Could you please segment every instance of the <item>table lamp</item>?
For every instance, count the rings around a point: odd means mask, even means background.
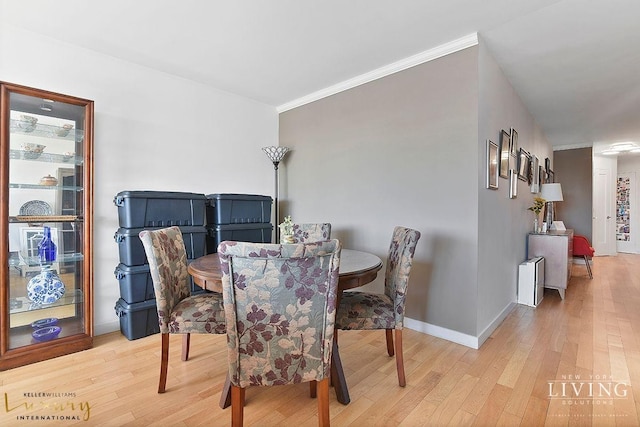
[[[278,223],[279,225],[278,210],[278,166],[280,162],[285,156],[288,151],[288,147],[278,146],[269,146],[267,147],[263,147],[262,149],[274,165],[275,183],[274,215],[275,221],[275,238],[274,243],[279,243],[279,230]]]
[[[554,202],[563,201],[563,196],[561,187],[560,183],[549,183],[541,185],[541,196],[546,202],[546,221],[548,230],[556,229],[553,225],[554,217]]]

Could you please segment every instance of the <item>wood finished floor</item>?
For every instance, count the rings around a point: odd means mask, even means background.
[[[331,390],[331,421],[334,426],[438,426],[551,425],[640,426],[640,255],[621,254],[616,257],[602,257],[594,259],[594,280],[589,280],[584,265],[576,265],[564,302],[555,291],[547,291],[541,305],[536,309],[518,305],[478,351],[410,330],[404,332],[407,388],[398,388],[394,360],[386,355],[383,332],[348,331],[340,333],[341,353],[352,401],[347,407],[337,402]],[[0,373],[0,388],[3,400],[0,416],[0,425],[175,426],[222,426],[230,424],[230,410],[220,410],[218,402],[226,371],[225,336],[193,336],[190,361],[180,362],[180,337],[172,337],[167,392],[162,395],[156,394],[159,371],[160,337],[156,335],[129,342],[119,332],[96,337],[94,349]],[[248,389],[245,426],[317,426],[316,401],[308,397],[308,385]],[[592,399],[587,396],[590,382],[596,395],[607,382],[617,384],[617,393],[612,388],[612,398]],[[80,417],[79,421],[49,421],[23,420],[21,416],[73,416]],[[563,400],[562,383],[570,383],[571,377],[579,393],[567,385]],[[38,397],[35,393],[60,393],[54,398]]]

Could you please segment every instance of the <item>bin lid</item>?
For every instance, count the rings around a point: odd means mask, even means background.
[[[123,191],[118,193],[114,198],[114,200],[126,198],[135,198],[158,199],[199,199],[203,200],[206,198],[204,194],[200,193],[184,192],[158,191]]]
[[[270,196],[260,195],[243,194],[225,193],[218,193],[214,194],[205,195],[207,199],[224,200],[236,200],[257,201],[271,201],[272,199]]]

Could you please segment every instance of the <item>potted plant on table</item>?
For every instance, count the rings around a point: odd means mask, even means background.
[[[543,197],[535,197],[533,205],[527,209],[535,213],[534,224],[534,233],[540,232],[539,219],[540,213],[541,213],[546,201]]]
[[[281,243],[294,243],[293,234],[293,224],[291,216],[286,216],[283,222],[279,225],[281,236]]]

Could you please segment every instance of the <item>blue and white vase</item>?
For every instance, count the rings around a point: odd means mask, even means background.
[[[33,277],[29,282],[27,286],[27,298],[36,304],[50,304],[59,300],[65,293],[65,286],[55,271],[50,268],[50,266],[43,266],[41,273]]]

